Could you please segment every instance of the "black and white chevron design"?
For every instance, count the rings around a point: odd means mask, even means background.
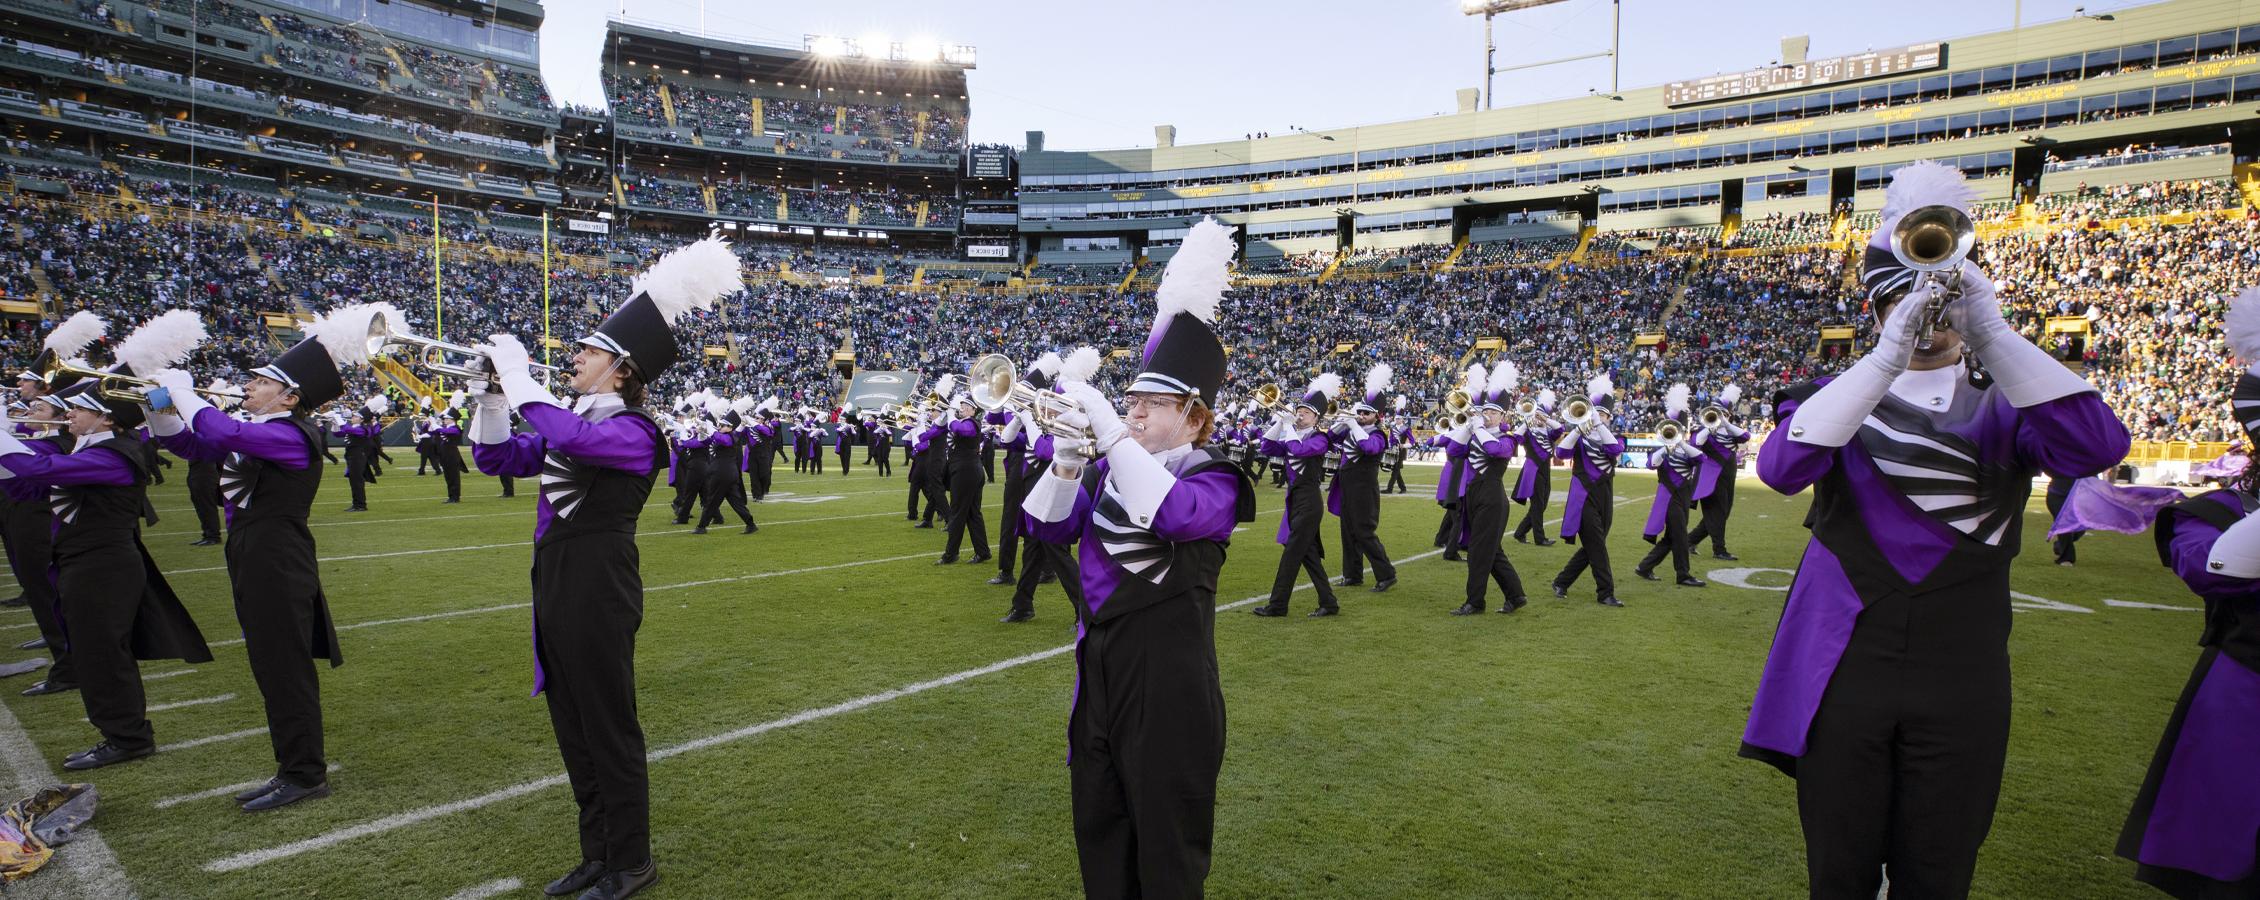
[[[574,460],[553,450],[545,455],[540,478],[540,489],[543,497],[548,500],[553,512],[561,518],[570,519],[586,496],[593,479],[594,467]]]
[[[220,486],[224,499],[237,509],[247,509],[251,501],[257,479],[257,465],[242,453],[230,453],[222,462],[219,468],[221,481]]]
[[[1907,404],[1886,399],[1864,422],[1858,436],[1862,448],[1872,457],[1891,485],[1932,518],[1986,543],[1998,545],[2018,511],[2003,504],[1993,486],[1999,481],[1999,467],[1981,461],[1976,443],[1938,427],[1932,416]]]
[[[1152,583],[1159,583],[1167,576],[1174,554],[1173,545],[1156,537],[1151,530],[1130,523],[1130,518],[1108,479],[1095,503],[1093,523],[1103,549],[1123,569]]]
[[[49,497],[51,510],[56,518],[67,524],[74,522],[83,501],[80,488],[66,486],[51,487]]]

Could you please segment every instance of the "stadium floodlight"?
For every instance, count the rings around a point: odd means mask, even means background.
[[[874,33],[860,37],[854,46],[853,54],[867,58],[884,59],[889,49],[891,42],[886,36]]]
[[[826,35],[810,35],[804,41],[805,48],[818,57],[835,58],[846,54],[847,50],[846,40],[836,36]]]
[[[917,36],[900,44],[903,59],[915,62],[932,62],[940,59],[941,49],[939,42],[931,37]]]
[[[1485,75],[1483,91],[1484,109],[1491,109],[1493,105],[1493,77],[1500,71],[1540,67],[1608,55],[1612,62],[1611,95],[1618,91],[1618,78],[1622,0],[1610,0],[1612,8],[1612,50],[1517,66],[1504,70],[1495,67],[1496,44],[1493,37],[1492,20],[1496,15],[1562,3],[1567,0],[1460,0],[1463,14],[1483,17],[1485,34]]]

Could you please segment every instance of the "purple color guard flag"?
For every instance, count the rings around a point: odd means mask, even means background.
[[[2186,495],[2176,489],[2152,487],[2115,485],[2099,477],[2088,477],[2075,480],[2063,506],[2047,535],[2050,540],[2068,532],[2087,531],[2105,531],[2129,534],[2141,534],[2150,531],[2160,510],[2184,499]]]

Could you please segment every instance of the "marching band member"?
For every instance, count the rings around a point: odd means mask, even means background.
[[[551,897],[584,890],[581,900],[618,900],[638,892],[659,879],[650,851],[648,779],[644,736],[638,721],[634,675],[635,636],[643,616],[643,590],[635,542],[636,522],[667,454],[660,425],[642,406],[646,385],[678,360],[673,323],[691,309],[703,309],[741,284],[739,259],[725,242],[710,237],[669,253],[634,281],[634,295],[584,339],[572,360],[570,387],[578,397],[569,409],[532,378],[528,355],[516,337],[497,335],[481,348],[492,362],[502,394],[483,393],[473,430],[474,456],[483,472],[541,478],[532,575],[536,694],[544,694],[577,805],[582,863],[543,889]],[[511,434],[505,414],[514,407],[526,420],[532,433]]]
[[[1378,474],[1389,439],[1379,420],[1378,404],[1394,373],[1387,364],[1375,364],[1365,374],[1361,399],[1351,406],[1356,421],[1344,424],[1331,436],[1343,455],[1329,491],[1328,508],[1339,519],[1343,559],[1343,587],[1362,585],[1366,560],[1370,560],[1376,581],[1370,592],[1383,593],[1396,584],[1396,570],[1377,534],[1381,510]]]
[[[978,454],[983,434],[975,416],[977,409],[966,392],[960,390],[951,400],[951,418],[943,430],[947,459],[946,469],[949,488],[948,535],[944,553],[936,565],[957,563],[961,543],[969,527],[975,555],[972,561],[975,565],[992,559],[982,508],[982,498],[985,477]]]
[[[1054,464],[1031,487],[1024,507],[1038,538],[1064,546],[1078,542],[1083,602],[1078,603],[1077,686],[1069,719],[1069,763],[1074,828],[1086,896],[1199,897],[1210,866],[1216,783],[1225,747],[1225,712],[1215,652],[1214,627],[1216,583],[1235,524],[1254,520],[1254,497],[1245,475],[1215,451],[1201,446],[1215,412],[1207,405],[1225,379],[1226,357],[1210,325],[1226,284],[1232,241],[1226,228],[1206,219],[1195,227],[1165,270],[1141,373],[1129,387],[1127,421],[1098,390],[1079,384],[1067,392],[1085,411],[1062,417],[1069,428],[1088,429],[1094,440],[1059,439]]]
[[[368,511],[364,486],[373,479],[372,471],[382,439],[381,416],[390,410],[390,400],[380,393],[367,398],[358,414],[359,423],[341,426],[337,431],[346,441],[347,478],[350,486],[352,501],[346,512]]]
[[[77,684],[60,618],[60,609],[54,583],[50,581],[55,524],[48,488],[36,482],[0,477],[0,537],[4,540],[9,568],[22,593],[20,605],[28,607],[41,637],[19,649],[47,649],[52,660],[45,678],[22,691],[27,697],[76,689]],[[70,453],[76,441],[68,429],[68,405],[55,393],[70,387],[78,377],[58,373],[50,376],[26,369],[18,377],[18,396],[24,400],[25,417],[49,424],[20,423],[9,432],[19,435],[27,444],[46,443],[42,454]],[[87,367],[77,356],[107,332],[107,323],[94,313],[81,310],[57,325],[43,341],[41,357]]]
[[[1528,604],[1519,575],[1501,545],[1509,509],[1502,477],[1515,454],[1517,445],[1505,432],[1506,407],[1519,383],[1519,373],[1510,361],[1499,360],[1483,381],[1483,389],[1469,396],[1476,405],[1467,424],[1461,426],[1457,440],[1466,448],[1466,465],[1461,502],[1461,516],[1466,535],[1467,569],[1465,600],[1451,614],[1460,616],[1481,614],[1487,607],[1488,584],[1496,580],[1502,592],[1501,613],[1512,613]]]
[[[1705,455],[1705,463],[1695,493],[1703,517],[1688,534],[1688,543],[1692,548],[1709,539],[1715,560],[1735,561],[1739,558],[1727,550],[1725,538],[1726,524],[1731,514],[1740,465],[1742,448],[1750,438],[1749,432],[1732,421],[1732,410],[1741,396],[1740,385],[1728,384],[1718,397],[1719,406],[1727,412],[1727,417],[1718,427],[1706,430],[1707,437],[1698,448]]]
[[[1465,443],[1475,421],[1472,412],[1464,424],[1432,436],[1431,445],[1444,451],[1444,459],[1437,489],[1437,502],[1445,510],[1434,541],[1434,546],[1443,548],[1443,560],[1460,562],[1467,540],[1461,499],[1465,492],[1466,461],[1470,451]],[[1470,365],[1463,375],[1460,389],[1472,400],[1483,395],[1488,375],[1484,366],[1477,363]]]
[[[792,451],[796,475],[810,471],[808,447],[809,438],[804,417],[796,413],[791,419],[790,431],[792,438]]]
[[[891,477],[893,441],[895,432],[890,423],[878,416],[875,411],[866,410],[861,424],[866,448],[866,465],[875,467],[876,474],[882,478]]]
[[[1711,439],[1707,429],[1688,438],[1686,430],[1690,427],[1691,390],[1685,383],[1675,383],[1668,389],[1665,402],[1666,416],[1681,429],[1682,439],[1653,451],[1649,462],[1657,477],[1657,490],[1643,532],[1643,538],[1653,545],[1635,567],[1634,574],[1644,580],[1659,581],[1653,571],[1667,551],[1671,554],[1679,587],[1703,587],[1707,584],[1693,575],[1689,557],[1690,538],[1686,526],[1687,513],[1705,456],[1698,447]]]
[[[999,623],[1008,624],[1031,620],[1034,616],[1034,594],[1040,583],[1057,582],[1081,615],[1082,588],[1075,556],[1066,546],[1046,540],[1023,521],[1020,531],[1027,539],[1027,556],[1014,583],[1015,589],[1008,614]],[[1057,367],[1056,375],[1037,387],[1063,393],[1074,385],[1086,385],[1101,367],[1102,361],[1095,347],[1081,346],[1072,351]],[[1030,444],[1027,460],[1028,489],[1049,470],[1055,458],[1056,438],[1048,432],[1037,434]],[[1037,429],[1031,417],[1022,412],[1015,415],[1023,432]],[[1020,506],[1007,506],[1008,515],[1017,519]]]
[[[414,432],[417,439],[415,446],[419,459],[418,476],[425,476],[427,465],[435,469],[441,468],[436,456],[437,438],[431,433],[437,424],[432,407],[432,397],[427,394],[419,397],[419,411]]]
[[[804,417],[804,427],[806,435],[805,449],[809,465],[807,473],[820,475],[824,473],[824,457],[823,448],[827,435],[817,412],[811,409]]]
[[[1589,565],[1593,572],[1597,604],[1610,607],[1622,606],[1614,593],[1613,571],[1608,558],[1607,537],[1614,520],[1613,477],[1624,444],[1608,426],[1614,390],[1611,378],[1605,373],[1592,378],[1587,385],[1589,412],[1583,421],[1572,424],[1555,444],[1556,457],[1572,460],[1572,476],[1561,529],[1562,538],[1578,547],[1551,585],[1554,596],[1561,599]]]
[[[1265,453],[1288,459],[1288,489],[1276,541],[1284,547],[1267,603],[1255,608],[1254,615],[1265,617],[1284,617],[1299,569],[1308,574],[1317,596],[1318,606],[1308,617],[1325,617],[1339,615],[1338,601],[1323,565],[1323,541],[1321,531],[1326,508],[1321,498],[1322,466],[1330,445],[1330,436],[1316,426],[1342,384],[1340,375],[1326,371],[1313,378],[1290,411],[1278,412],[1264,438]]]
[[[1557,396],[1551,389],[1542,389],[1533,404],[1540,416],[1525,420],[1512,433],[1522,449],[1524,458],[1511,499],[1526,506],[1526,511],[1513,533],[1513,538],[1519,542],[1533,542],[1538,546],[1553,546],[1556,542],[1545,535],[1546,516],[1551,494],[1551,470],[1555,447],[1565,429],[1554,419]]]
[[[1866,250],[1862,276],[1879,326],[1874,347],[1842,375],[1777,394],[1778,427],[1758,456],[1760,477],[1784,495],[1816,488],[1807,524],[1812,536],[1793,581],[1744,734],[1743,755],[1772,763],[1796,779],[1811,891],[1816,896],[1872,895],[1887,876],[1895,895],[1966,895],[1999,791],[2009,728],[2009,573],[2034,472],[2088,476],[2120,461],[2130,448],[2129,434],[2092,386],[2015,332],[2001,317],[1992,285],[1973,263],[1961,262],[1959,298],[1945,304],[1951,327],[1939,327],[1926,348],[1918,335],[1935,289],[1891,255],[1888,240],[1904,214],[1923,206],[1946,205],[1966,211],[1973,194],[1956,169],[1923,161],[1897,170],[1888,189],[1881,224]],[[1991,374],[1974,381],[1962,359],[1964,342]]]
[[[844,477],[849,474],[853,450],[861,442],[855,419],[856,408],[851,404],[842,406],[835,417],[834,430],[834,450],[839,460],[840,474]]]
[[[2260,897],[2260,854],[2254,839],[2260,832],[2260,782],[2245,776],[2255,748],[2260,748],[2260,516],[2260,468],[2248,466],[2223,488],[2180,500],[2160,513],[2154,529],[2160,558],[2204,603],[2205,625],[2198,642],[2203,649],[2172,712],[2118,842],[2116,853],[2139,864],[2134,877],[2179,898]],[[2247,288],[2231,304],[2225,320],[2228,342],[2239,362],[2248,363],[2233,389],[2231,412],[2248,435],[2260,434],[2260,290]]]
[[[779,448],[780,435],[776,420],[779,398],[772,394],[754,406],[754,420],[748,429],[751,443],[751,455],[748,466],[749,496],[753,502],[762,502],[769,491],[773,477],[774,460]]]
[[[220,474],[218,461],[190,459],[187,463],[187,490],[200,527],[200,537],[191,546],[215,546],[220,543],[222,494],[220,488]],[[237,401],[219,392],[232,392],[233,388],[221,379],[215,378],[207,389],[215,392],[212,405],[224,414]]]
[[[327,659],[333,668],[342,664],[342,655],[320,580],[315,542],[306,522],[321,481],[320,430],[307,412],[337,398],[346,389],[339,369],[367,363],[370,326],[379,315],[400,322],[401,314],[387,303],[342,307],[305,325],[306,339],[256,371],[242,389],[248,422],[235,420],[198,397],[187,374],[169,369],[153,375],[162,392],[151,393],[150,427],[165,448],[186,459],[220,462],[228,526],[226,554],[237,614],[254,678],[261,692],[277,772],[266,783],[235,795],[243,811],[256,812],[328,796],[319,679],[313,659]]]
[[[458,390],[451,397],[449,408],[442,411],[430,432],[434,442],[433,455],[446,484],[447,496],[443,503],[460,503],[461,476],[466,466],[460,451],[463,430],[458,423],[462,417],[462,409],[467,398],[465,392]]]
[[[997,554],[998,573],[987,582],[992,585],[1013,585],[1016,564],[1019,560],[1019,546],[1025,534],[1020,517],[1011,513],[1019,509],[1026,495],[1027,452],[1031,444],[1033,425],[1029,415],[1001,406],[983,416],[983,423],[997,427],[996,443],[1005,449],[1005,470],[1003,508],[1006,512],[1000,522]],[[1064,362],[1056,352],[1046,351],[1023,373],[1021,380],[1038,390],[1049,390]]]
[[[78,772],[149,756],[157,751],[138,666],[139,660],[172,659],[201,663],[213,659],[202,635],[140,541],[139,524],[150,474],[134,433],[145,419],[140,405],[106,398],[95,381],[81,380],[59,395],[69,407],[69,431],[76,439],[68,451],[49,441],[25,442],[10,434],[0,434],[0,477],[45,487],[55,519],[50,567],[71,665],[91,725],[103,736],[93,747],[65,757],[64,768]],[[116,346],[114,373],[124,375],[155,371],[183,360],[203,339],[203,325],[194,312],[177,310],[155,317]]]
[[[1389,474],[1388,482],[1380,491],[1384,494],[1405,494],[1408,490],[1403,474],[1407,456],[1415,442],[1414,432],[1405,413],[1409,402],[1407,395],[1399,394],[1394,399],[1391,419],[1384,431],[1388,444],[1384,464]]]
[[[686,411],[671,437],[674,451],[672,475],[677,493],[670,506],[674,514],[673,525],[691,525],[690,516],[694,509],[703,511],[701,501],[707,480],[709,455],[706,451],[705,429],[702,420],[704,405],[711,396],[711,391],[703,389],[685,398],[677,407]]]
[[[730,399],[717,395],[708,399],[704,413],[711,421],[705,443],[705,479],[701,490],[702,512],[692,533],[705,535],[708,525],[723,523],[722,506],[726,502],[743,522],[742,535],[759,531],[744,500],[735,434],[741,418]]]
[[[938,433],[938,424],[931,422],[930,411],[922,402],[915,410],[915,418],[905,435],[908,445],[907,479],[909,483],[908,503],[906,521],[920,521],[920,501],[925,500],[924,520],[916,528],[931,528],[933,515],[938,505],[938,492],[932,488],[933,476],[929,470],[935,453],[939,452],[932,440]],[[953,383],[954,377],[946,375],[937,383],[941,386],[948,386]]]

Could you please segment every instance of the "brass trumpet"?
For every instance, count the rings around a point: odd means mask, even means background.
[[[1728,420],[1728,412],[1722,407],[1714,405],[1705,407],[1698,415],[1698,421],[1704,429],[1716,429],[1724,425]]]
[[[44,352],[35,362],[35,371],[51,384],[58,375],[67,378],[64,384],[69,385],[81,380],[93,380],[93,391],[101,398],[112,402],[137,404],[147,402],[147,392],[160,386],[155,381],[145,378],[76,366]],[[240,400],[241,394],[194,387],[196,393],[209,397],[224,396]]]
[[[1920,349],[1930,349],[1936,329],[1950,326],[1944,306],[1961,295],[1961,265],[1974,247],[1976,235],[1973,219],[1959,209],[1946,205],[1931,205],[1917,208],[1904,215],[1894,227],[1889,238],[1889,248],[1896,261],[1919,274],[1910,287],[1910,291],[1932,288],[1916,343]]]
[[[1011,359],[1000,354],[988,354],[978,359],[968,370],[968,393],[974,405],[985,411],[1008,409],[1029,414],[1037,428],[1056,437],[1088,440],[1096,437],[1088,426],[1070,427],[1060,420],[1063,415],[1083,412],[1078,402],[1062,394],[1037,388],[1018,378],[1019,370]]]
[[[1576,399],[1570,401],[1564,408],[1564,422],[1585,431],[1592,417],[1592,410],[1590,402],[1584,399]]]
[[[1668,448],[1676,447],[1686,440],[1686,435],[1682,427],[1677,421],[1667,418],[1659,421],[1654,430],[1657,437]]]
[[[1526,425],[1534,424],[1543,427],[1551,428],[1559,423],[1554,417],[1541,411],[1535,401],[1531,399],[1524,399],[1518,403],[1513,414]]]
[[[476,380],[493,382],[498,374],[486,355],[471,347],[392,330],[386,315],[372,316],[367,337],[367,346],[370,356],[391,356],[394,348],[409,348],[412,355],[410,364],[431,373],[453,376],[467,381]],[[545,372],[545,377],[565,373],[563,367],[529,362],[530,367]],[[500,388],[490,384],[490,390]]]

